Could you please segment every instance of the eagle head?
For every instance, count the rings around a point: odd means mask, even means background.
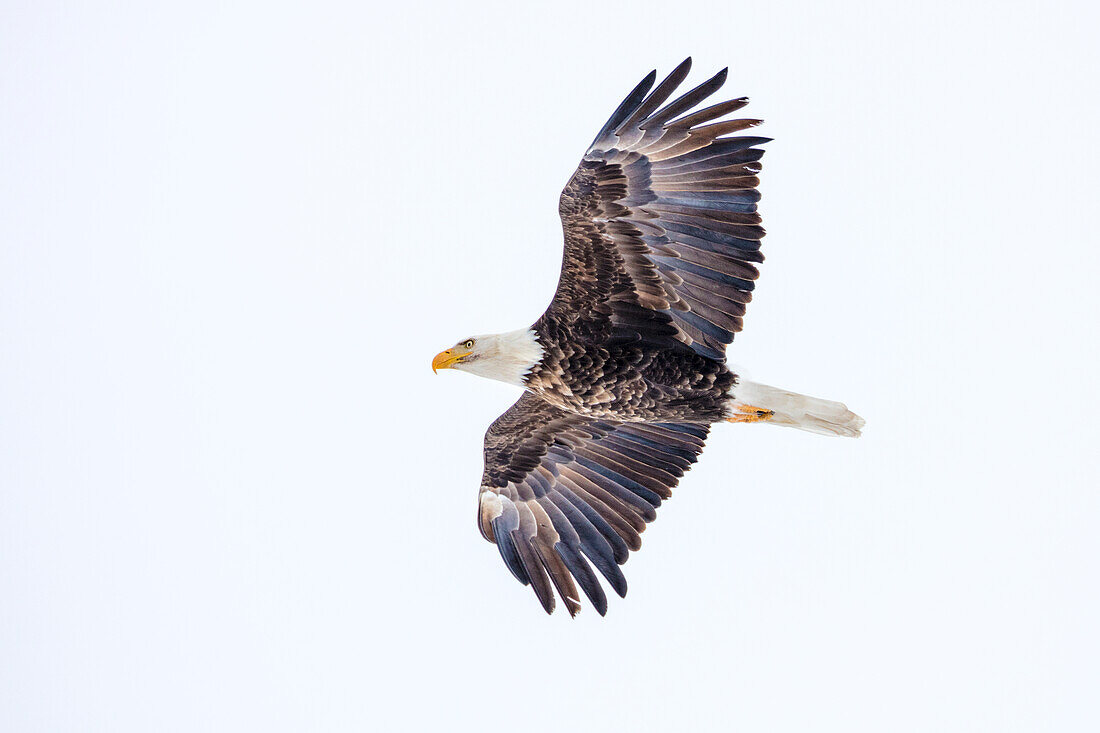
[[[541,360],[543,355],[543,348],[539,345],[536,333],[531,329],[521,329],[513,332],[475,336],[465,339],[436,355],[432,362],[433,371],[444,369],[454,369],[520,386],[525,386],[524,379]]]

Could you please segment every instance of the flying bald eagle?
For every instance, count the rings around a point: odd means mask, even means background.
[[[640,533],[700,454],[711,424],[767,422],[829,435],[858,436],[864,421],[842,404],[801,395],[742,379],[725,365],[725,349],[739,330],[762,261],[758,182],[764,137],[729,135],[761,124],[751,119],[716,120],[746,105],[745,97],[692,111],[725,83],[726,70],[666,104],[690,69],[689,57],[655,88],[656,71],[650,73],[623,101],[597,135],[560,196],[559,210],[564,232],[564,255],[558,288],[546,312],[529,328],[465,339],[434,357],[433,369],[458,369],[525,388],[521,398],[492,424],[486,433],[478,521],[482,536],[496,544],[507,567],[520,582],[531,587],[548,614],[555,608],[554,587],[572,616],[581,608],[577,584],[602,616],[608,600],[592,566],[621,597],[628,587],[619,567],[640,544]]]

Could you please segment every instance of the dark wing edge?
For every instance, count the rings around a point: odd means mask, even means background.
[[[572,617],[581,609],[577,584],[601,616],[607,613],[607,598],[593,567],[620,597],[626,596],[627,582],[619,566],[626,562],[630,550],[639,550],[645,525],[656,518],[656,510],[701,453],[709,429],[704,425],[672,423],[622,423],[585,417],[556,408],[528,392],[491,425],[485,436],[485,468],[479,498],[478,524],[484,538],[495,543],[507,567],[522,584],[531,586],[546,613],[554,612],[554,589]]]
[[[724,85],[727,69],[666,104],[691,67],[689,57],[650,93],[656,74],[651,72],[627,97],[597,135],[560,197],[559,207],[565,238],[562,272],[554,299],[544,317],[564,320],[603,317],[611,320],[613,339],[646,341],[661,346],[681,344],[710,359],[725,360],[725,348],[743,326],[743,317],[760,272],[755,265],[763,261],[759,243],[765,233],[757,209],[761,146],[771,138],[729,135],[761,124],[757,119],[716,120],[748,104],[744,97],[691,111]]]

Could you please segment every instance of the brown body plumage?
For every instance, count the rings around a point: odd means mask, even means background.
[[[729,416],[730,391],[737,378],[721,363],[690,352],[631,344],[587,343],[581,340],[540,338],[546,349],[545,355],[526,379],[526,387],[550,404],[584,416],[635,422],[683,421],[709,425]]]

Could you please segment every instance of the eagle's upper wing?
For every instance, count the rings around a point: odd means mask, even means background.
[[[708,432],[707,426],[675,423],[624,423],[588,418],[562,410],[527,392],[491,426],[485,435],[485,466],[479,500],[479,526],[484,538],[496,543],[505,563],[520,582],[531,585],[546,612],[552,612],[555,604],[551,584],[556,588],[571,616],[581,608],[574,580],[602,616],[607,610],[606,596],[591,566],[595,567],[620,596],[626,595],[626,581],[618,566],[626,561],[629,550],[638,550],[645,524],[655,518],[656,508],[700,455]]]
[[[740,119],[711,122],[747,104],[747,98],[726,101],[692,113],[693,108],[723,86],[726,70],[671,102],[664,104],[687,74],[691,64],[688,58],[649,94],[656,72],[647,76],[621,104],[596,137],[558,201],[565,241],[562,271],[555,297],[543,318],[565,321],[585,320],[609,323],[611,338],[667,346],[685,345],[702,355],[721,361],[741,322],[759,271],[751,264],[761,262],[760,241],[764,234],[756,209],[759,161],[764,151],[756,147],[770,138],[725,135],[759,125],[759,120]]]

